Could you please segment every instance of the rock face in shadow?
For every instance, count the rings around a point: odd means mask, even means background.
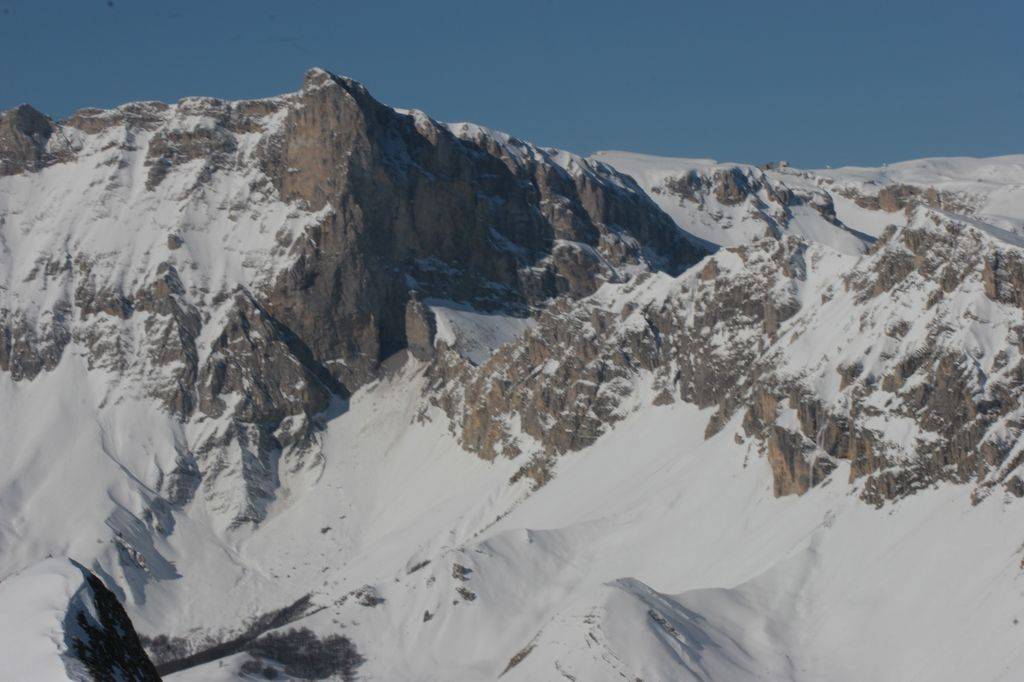
[[[84,665],[94,680],[128,679],[140,682],[157,681],[161,679],[145,652],[128,616],[114,594],[109,590],[97,576],[82,569],[92,597],[92,608],[83,608],[73,615],[69,612],[68,617],[73,618],[77,627],[75,634],[71,636],[71,645],[76,656]]]
[[[51,138],[57,129],[50,119],[29,105],[23,104],[13,109],[0,113],[0,176],[11,175],[39,170],[47,165],[70,158],[70,152],[59,140],[51,146]]]
[[[63,679],[105,681],[109,680],[160,681],[157,670],[146,654],[131,621],[117,598],[96,575],[76,562],[65,558],[48,558],[0,581],[0,611],[9,619],[1,628],[0,656],[4,664],[4,675],[10,679],[26,680]]]

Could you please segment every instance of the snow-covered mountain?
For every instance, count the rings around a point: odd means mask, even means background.
[[[123,604],[159,672],[169,679],[618,680],[1012,679],[1020,661],[1024,416],[1024,157],[922,160],[875,169],[802,170],[603,152],[586,159],[468,123],[443,124],[420,112],[387,108],[354,81],[314,69],[296,93],[241,103],[202,98],[81,111],[59,123],[24,105],[0,119],[0,595],[47,556],[70,556],[97,574]],[[65,593],[50,585],[38,608]]]

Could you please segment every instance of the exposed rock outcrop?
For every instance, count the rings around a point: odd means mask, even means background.
[[[1017,250],[968,224],[920,208],[909,227],[890,231],[867,258],[843,264],[844,256],[791,238],[721,252],[675,281],[660,275],[641,279],[577,303],[549,306],[536,327],[478,369],[448,354],[440,357],[433,370],[432,400],[447,411],[458,426],[464,446],[486,458],[514,456],[531,449],[537,462],[590,444],[646,395],[657,405],[679,399],[715,409],[706,432],[711,437],[741,414],[743,437],[754,439],[773,470],[775,494],[800,494],[830,477],[842,461],[849,462],[849,477],[867,501],[879,504],[941,481],[974,482],[980,495],[1001,481],[1013,490],[1012,474],[1021,463],[1024,326],[1018,301]],[[845,331],[830,342],[817,342],[831,320],[845,322]],[[996,287],[993,263],[1005,264],[1002,283]],[[828,273],[840,267],[847,272],[844,286]]]
[[[50,119],[29,105],[23,104],[13,109],[0,113],[0,176],[36,171],[50,164],[71,158],[71,152],[65,140],[60,139],[59,129]],[[58,137],[51,144],[51,138]]]
[[[725,246],[735,246],[767,236],[778,238],[793,235],[809,237],[851,254],[863,253],[871,242],[871,236],[852,229],[839,219],[832,193],[808,177],[787,167],[757,167],[745,164],[721,164],[705,160],[659,160],[654,156],[648,161],[633,155],[612,152],[597,155],[625,169],[635,169],[658,204],[674,217],[681,228],[714,244]]]

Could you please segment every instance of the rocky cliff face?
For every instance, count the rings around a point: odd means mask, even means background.
[[[604,280],[622,280],[637,268],[679,272],[700,255],[627,177],[578,158],[557,159],[542,150],[480,131],[458,135],[420,113],[401,114],[374,101],[361,85],[320,72],[309,73],[300,103],[285,116],[278,135],[268,138],[260,151],[263,168],[281,197],[318,212],[329,206],[330,215],[292,250],[293,264],[277,279],[268,295],[268,309],[298,334],[338,380],[355,387],[374,375],[378,362],[406,346],[405,309],[411,289],[421,296],[466,302],[483,309],[500,309],[522,314],[561,293],[576,298],[590,293]]]

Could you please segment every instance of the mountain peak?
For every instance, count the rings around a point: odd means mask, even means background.
[[[55,128],[51,119],[28,104],[24,104],[0,113],[0,176],[8,175],[38,169],[47,157],[47,143]]]
[[[305,72],[303,80],[303,89],[309,89],[326,86],[335,81],[337,77],[329,71],[319,67],[312,67]]]
[[[362,95],[369,96],[369,90],[360,82],[346,76],[340,75],[319,67],[313,67],[304,72],[302,92],[307,92],[334,85],[338,86],[351,93],[357,92]]]

